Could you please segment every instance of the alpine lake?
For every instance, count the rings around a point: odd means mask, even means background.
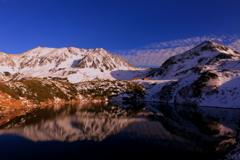
[[[186,160],[207,159],[222,159],[229,151],[233,149],[238,141],[238,131],[240,119],[240,109],[234,109],[203,107],[190,106],[167,104],[163,104],[155,102],[135,103],[134,104],[118,102],[109,103],[105,102],[97,103],[81,102],[79,103],[60,105],[54,105],[36,109],[24,114],[19,114],[15,113],[6,115],[2,114],[0,120],[9,117],[7,121],[1,121],[0,132],[0,156],[1,160],[46,160],[51,159],[64,160],[95,159],[102,160],[119,158],[126,159],[150,158],[165,159],[182,159]]]

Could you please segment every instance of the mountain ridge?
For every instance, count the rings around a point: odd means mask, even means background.
[[[82,49],[73,47],[53,48],[41,47],[37,47],[18,55],[11,55],[4,53],[0,54],[4,62],[0,63],[4,67],[0,69],[0,73],[8,72],[12,75],[17,73],[17,76],[7,78],[3,76],[0,78],[3,80],[8,80],[12,79],[17,80],[27,77],[43,78],[47,78],[51,79],[52,77],[63,78],[73,83],[92,80],[96,79],[109,79],[113,80],[118,79],[116,75],[112,77],[111,72],[117,70],[130,71],[140,71],[145,69],[138,68],[133,66],[129,63],[125,61],[120,57],[116,55],[110,53],[102,48],[88,49]],[[130,80],[134,75],[127,79]],[[118,76],[123,77],[123,74]],[[130,76],[133,73],[129,73]]]
[[[148,77],[170,78],[177,77],[179,76],[175,76],[176,74],[191,68],[199,66],[205,65],[216,56],[222,53],[224,55],[228,54],[235,55],[235,54],[240,55],[240,53],[230,48],[220,44],[214,42],[208,41],[206,41],[189,50],[180,54],[171,57],[164,62],[161,67],[152,70],[145,76]],[[172,75],[170,74],[168,73],[172,73]],[[171,72],[168,71],[171,70]]]

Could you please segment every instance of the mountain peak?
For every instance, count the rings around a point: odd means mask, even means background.
[[[0,53],[1,60],[0,61],[0,66],[5,66],[7,67],[1,67],[0,73],[9,72],[13,75],[13,74],[17,73],[19,74],[13,78],[16,79],[21,79],[27,77],[34,77],[50,79],[63,79],[68,80],[74,83],[82,81],[87,81],[97,79],[117,79],[121,77],[121,79],[125,78],[126,73],[131,74],[130,78],[126,76],[127,79],[131,79],[131,76],[136,76],[133,74],[138,74],[138,72],[130,73],[132,71],[139,70],[143,70],[133,66],[118,56],[110,53],[102,48],[88,49],[84,49],[72,47],[55,48],[41,47],[39,46],[21,54],[12,55]]]
[[[224,45],[214,42],[208,40],[203,42],[199,45],[207,45],[218,46],[216,45],[224,46]]]
[[[233,50],[221,44],[215,42],[209,41],[204,41],[204,42],[197,46],[192,49],[192,50],[197,49],[199,51],[203,51],[201,52],[206,51],[212,51],[210,52],[217,51],[221,51],[219,52],[224,51]]]
[[[232,49],[225,46],[224,45],[209,41],[204,41],[204,42],[189,50],[183,53],[171,57],[164,62],[161,67],[153,70],[148,73],[147,77],[152,77],[157,76],[161,78],[176,78],[176,76],[185,74],[182,74],[186,72],[190,69],[197,66],[212,65],[212,68],[216,67],[217,69],[220,64],[225,65],[223,60],[221,59],[230,59],[234,57],[238,57],[240,54],[236,51],[232,50]]]
[[[214,42],[207,40],[208,41],[205,41],[201,44],[214,44]]]

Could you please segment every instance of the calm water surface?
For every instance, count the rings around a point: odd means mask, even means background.
[[[240,110],[236,109],[226,109],[202,107],[178,106],[155,103],[127,104],[118,103],[114,104],[106,103],[79,103],[70,105],[61,105],[50,106],[43,109],[38,109],[26,114],[19,113],[1,115],[0,138],[0,154],[1,160],[18,159],[45,159],[103,159],[126,158],[134,157],[134,159],[141,158],[153,158],[157,157],[163,159],[179,158],[190,159],[204,159],[202,158],[215,159],[221,158],[233,148],[237,140],[236,138],[240,115]]]

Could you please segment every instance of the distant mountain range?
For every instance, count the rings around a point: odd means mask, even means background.
[[[0,55],[0,80],[18,80],[23,78],[30,77],[52,79],[63,79],[68,80],[73,83],[84,81],[99,80],[103,80],[107,79],[111,80],[120,79],[130,79],[135,76],[142,73],[140,71],[144,70],[144,68],[138,68],[133,66],[118,56],[112,54],[101,48],[91,49],[81,49],[72,47],[66,48],[60,48],[58,49],[54,48],[38,47],[21,54],[15,55],[6,54],[1,52]]]
[[[240,53],[230,48],[220,44],[209,41],[205,41],[192,49],[169,58],[158,68],[151,69],[149,68],[138,68],[133,66],[118,56],[112,54],[101,48],[93,49],[81,49],[72,47],[56,49],[57,48],[46,48],[38,47],[22,54],[16,55],[11,55],[3,53],[0,54],[0,79],[3,81],[10,81],[35,78],[67,81],[74,84],[80,94],[89,94],[91,95],[83,95],[90,100],[98,88],[98,99],[104,92],[103,99],[107,99],[105,91],[106,87],[108,95],[113,95],[110,100],[115,101],[133,100],[142,101],[157,101],[169,103],[198,105],[209,106],[232,107],[240,107],[240,99],[238,98],[240,94],[239,79],[240,81]],[[121,86],[116,82],[117,89],[111,89],[110,82],[98,83],[91,83],[91,81],[116,80],[130,80],[135,77],[141,79],[146,78],[151,79],[146,81],[140,80],[132,81],[146,87],[137,91],[125,82],[127,90],[120,90]],[[10,88],[16,85],[14,83],[8,83]],[[138,93],[138,97],[133,95]],[[109,84],[108,88],[105,84]],[[95,84],[99,86],[94,87]],[[79,83],[86,82],[82,84]]]

